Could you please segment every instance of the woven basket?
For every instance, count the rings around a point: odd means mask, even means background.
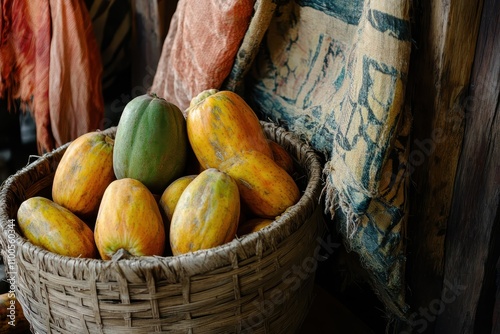
[[[7,270],[15,283],[17,294],[25,315],[35,333],[156,333],[160,332],[179,333],[293,333],[298,331],[311,303],[319,241],[323,230],[322,210],[319,206],[322,169],[320,159],[309,145],[303,142],[292,133],[268,123],[262,122],[267,137],[285,147],[294,157],[301,172],[297,182],[303,191],[300,201],[263,230],[241,237],[219,247],[173,257],[146,257],[108,261],[59,256],[31,244],[9,225],[9,219],[16,219],[16,213],[22,201],[36,195],[49,196],[54,173],[67,145],[43,156],[6,180],[0,192],[1,243],[4,262],[15,266]],[[17,239],[15,258],[9,258],[8,248],[13,237]],[[114,134],[115,129],[108,129],[108,133]]]

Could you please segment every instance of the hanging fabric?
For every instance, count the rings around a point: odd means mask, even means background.
[[[102,66],[90,19],[84,1],[35,0],[31,1],[11,0],[2,0],[0,10],[0,67],[1,71],[0,86],[0,98],[6,100],[10,111],[31,112],[36,124],[37,140],[39,153],[48,152],[86,132],[99,129],[103,118],[104,110],[101,87]]]

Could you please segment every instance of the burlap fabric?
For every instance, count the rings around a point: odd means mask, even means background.
[[[183,107],[196,91],[209,88],[229,89],[240,93],[264,119],[272,121],[302,136],[318,151],[324,153],[328,160],[324,168],[325,184],[322,199],[336,226],[344,237],[347,248],[358,253],[371,278],[372,286],[384,303],[390,316],[403,317],[407,310],[404,293],[404,235],[407,213],[406,195],[408,174],[406,168],[410,117],[403,107],[406,78],[410,53],[410,1],[337,0],[328,2],[315,0],[279,1],[260,0],[253,2],[253,12],[250,21],[239,21],[240,27],[246,24],[246,34],[241,37],[238,49],[232,51],[230,73],[222,80],[210,81],[191,83],[185,73],[203,70],[204,73],[220,73],[221,68],[228,69],[228,58],[217,58],[217,50],[226,47],[220,41],[231,38],[233,47],[235,37],[230,28],[237,20],[228,18],[223,24],[198,33],[196,41],[185,30],[173,29],[169,32],[153,87],[160,94]],[[184,29],[198,25],[193,13],[183,11],[189,1],[181,0],[173,22]],[[192,52],[193,60],[181,62],[172,57],[172,46],[177,54],[183,49],[188,55],[191,47],[202,40],[205,53]],[[227,11],[235,2],[201,1],[215,12]],[[169,78],[175,78],[177,88],[168,89],[160,84]],[[177,99],[181,90],[183,99]]]

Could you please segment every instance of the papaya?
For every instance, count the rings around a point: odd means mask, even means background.
[[[291,155],[285,150],[286,149],[274,141],[268,139],[268,142],[271,148],[273,154],[273,158],[275,162],[289,174],[292,175],[294,171],[294,162]]]
[[[240,223],[238,227],[237,234],[238,236],[242,236],[251,233],[258,231],[269,225],[274,222],[274,220],[267,218],[252,218],[247,220]]]
[[[208,168],[201,173],[187,185],[179,199],[173,214],[170,226],[170,244],[173,255],[177,255],[218,246],[228,242],[235,238],[240,212],[240,198],[236,182],[228,175],[214,168]]]
[[[15,295],[15,287],[11,287],[11,291],[0,294],[0,333],[9,334],[15,334],[17,333],[22,334],[29,333],[30,325],[24,314],[22,307],[17,299]]]
[[[293,178],[271,158],[258,151],[245,151],[221,164],[220,170],[226,173],[236,181],[242,201],[249,210],[258,217],[273,219],[284,212],[287,208],[297,203],[300,198],[300,192],[298,187]]]
[[[182,193],[192,180],[197,177],[197,173],[192,175],[187,175],[179,178],[174,181],[166,188],[161,197],[159,201],[160,208],[165,216],[167,221],[170,222],[174,211],[178,201]]]
[[[177,106],[153,94],[145,94],[132,99],[124,108],[117,127],[113,157],[113,167],[117,179],[128,178],[136,179],[146,186],[152,193],[161,195],[165,188],[175,179],[183,175],[186,165],[188,146],[188,141],[186,129],[186,122],[182,113]]]
[[[165,237],[166,233],[161,215],[156,199],[146,186],[136,179],[128,178],[122,178],[114,181],[109,185],[104,194],[99,208],[94,231],[95,242],[100,255],[103,260],[109,260],[121,249],[132,257],[142,256],[163,255],[165,247]]]
[[[236,93],[229,91],[219,91],[214,88],[200,93],[191,101],[190,107],[185,111],[188,140],[198,160],[203,168],[218,168],[221,163],[240,152],[248,150],[255,150],[273,159],[272,152],[257,116],[248,104]]]
[[[63,155],[56,169],[53,182],[52,191],[52,200],[56,203],[68,209],[83,219],[91,218],[95,219],[102,197],[106,188],[115,178],[113,167],[113,152],[114,142],[113,138],[100,132],[91,132],[80,136],[70,143]]]
[[[86,258],[96,258],[97,254],[93,231],[87,224],[72,212],[51,200],[44,197],[36,196],[23,201],[18,209],[17,216],[19,227],[23,235],[32,243],[54,253],[66,256]]]

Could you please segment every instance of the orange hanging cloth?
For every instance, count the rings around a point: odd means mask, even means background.
[[[31,111],[36,124],[37,140],[39,153],[47,152],[82,134],[99,128],[103,117],[104,107],[101,89],[101,78],[102,68],[99,51],[92,30],[91,22],[83,1],[15,0],[1,0],[0,15],[0,99],[6,100],[10,111],[16,111],[18,104],[22,112]]]
[[[51,27],[49,3],[45,0],[24,1],[20,0],[2,0],[0,26],[1,37],[0,42],[0,98],[6,100],[9,110],[15,110],[19,101],[21,111],[31,111],[36,123],[36,127],[38,147],[40,152],[54,149],[54,142],[51,131],[48,101]]]

